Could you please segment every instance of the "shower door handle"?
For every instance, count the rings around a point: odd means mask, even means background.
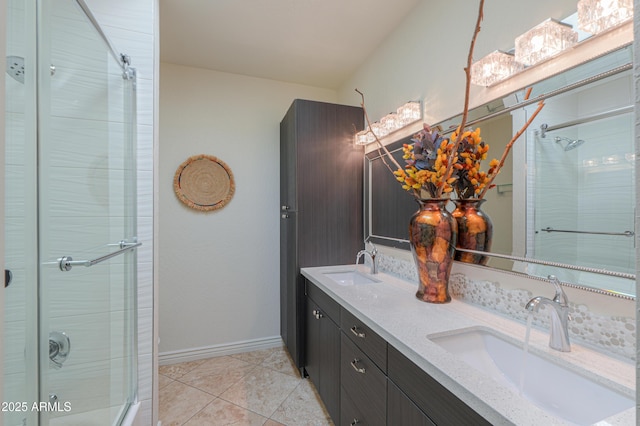
[[[13,276],[11,271],[7,269],[5,269],[5,282],[4,286],[5,288],[9,286],[11,283]]]
[[[92,260],[86,260],[74,261],[71,256],[64,256],[57,260],[61,271],[67,271],[71,270],[73,266],[81,266],[90,267],[107,260],[117,256],[129,250],[133,250],[142,245],[141,241],[136,243],[118,243],[121,249],[116,251]]]

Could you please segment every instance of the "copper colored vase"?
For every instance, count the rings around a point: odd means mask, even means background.
[[[419,289],[415,297],[423,301],[433,303],[445,303],[451,300],[448,289],[448,283],[455,250],[455,243],[457,235],[457,224],[454,218],[445,208],[448,199],[428,199],[424,200],[417,200],[421,207],[411,218],[409,224],[409,237],[411,249],[417,267],[419,280]]]
[[[480,251],[490,251],[491,247],[493,232],[493,228],[491,220],[487,214],[481,210],[481,206],[485,199],[459,199],[453,201],[456,207],[452,213],[458,225],[458,234],[456,247],[461,248]],[[455,260],[475,264],[486,265],[488,260],[488,256],[460,251],[456,251]]]

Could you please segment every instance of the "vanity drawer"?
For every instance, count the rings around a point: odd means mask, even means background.
[[[388,381],[388,400],[387,413],[388,419],[387,423],[390,425],[415,426],[436,426],[427,415],[420,410],[392,381]]]
[[[368,424],[386,424],[386,401],[387,379],[384,373],[347,337],[343,331],[341,337],[341,395],[346,393],[361,415],[366,412]],[[341,419],[351,416],[341,409]]]
[[[378,417],[374,417],[367,407],[359,407],[353,400],[343,387],[341,393],[341,402],[340,407],[341,411],[340,416],[340,425],[345,426],[386,426],[386,420]]]
[[[346,309],[342,308],[340,320],[340,327],[347,336],[386,374],[387,370],[387,342]]]
[[[305,279],[305,287],[306,285],[305,293],[315,302],[322,312],[322,313],[331,318],[334,322],[338,323],[340,315],[340,305],[323,291],[319,289],[316,285]]]

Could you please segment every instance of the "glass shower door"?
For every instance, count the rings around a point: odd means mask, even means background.
[[[26,415],[11,418],[11,425],[108,425],[117,424],[135,398],[136,370],[136,240],[135,118],[135,73],[105,40],[80,0],[45,0],[30,2],[37,13],[37,56],[33,56],[34,104],[34,138],[22,137],[25,163],[15,167],[25,180],[32,179],[32,214],[26,202],[21,238],[28,240],[33,233],[32,253],[25,249],[24,259],[33,259],[31,276],[25,273],[27,299],[22,306],[27,310],[22,344],[15,359],[26,373],[16,377],[25,389],[19,397],[29,403]],[[16,187],[7,190],[16,196]]]
[[[71,0],[50,0],[41,2],[39,29],[39,129],[38,152],[40,292],[40,401],[49,402],[52,409],[41,412],[41,424],[67,424],[106,425],[117,424],[135,396],[135,297],[136,267],[135,154],[133,137],[134,75],[123,68],[122,57],[116,55],[78,2]]]
[[[38,413],[31,410],[32,404],[38,401],[37,292],[37,195],[35,154],[36,126],[35,90],[36,86],[35,65],[35,3],[22,0],[7,0],[6,5],[7,68],[5,76],[5,178],[5,265],[11,277],[9,285],[5,288],[3,365],[4,369],[3,398],[5,404],[2,414],[5,426],[37,425]]]

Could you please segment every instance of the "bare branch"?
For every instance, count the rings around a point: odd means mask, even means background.
[[[467,65],[464,70],[466,76],[465,97],[461,123],[460,123],[458,135],[454,144],[453,149],[449,156],[447,168],[445,175],[446,176],[445,180],[449,179],[453,173],[454,159],[460,145],[466,124],[468,114],[470,95],[471,67],[473,60],[473,53],[477,37],[481,29],[481,23],[483,19],[483,14],[484,0],[480,0],[477,21],[470,45],[467,61]],[[437,195],[439,198],[442,194],[443,186],[438,191]]]
[[[385,165],[393,174],[394,171],[389,164],[385,161],[385,155],[388,156],[397,168],[397,170],[403,170],[403,168],[395,159],[390,152],[373,131],[371,128],[371,123],[369,119],[367,111],[365,106],[364,95],[361,91],[356,88],[355,91],[360,94],[361,98],[361,106],[363,110],[368,130],[374,137],[377,143],[378,147],[378,152],[380,155],[380,157]],[[414,189],[412,189],[413,194],[416,198],[420,198],[420,193]],[[383,155],[381,151],[385,151]]]
[[[526,130],[544,106],[544,101],[540,101],[537,108],[530,117],[522,128],[517,132],[506,146],[500,161],[496,169],[492,174],[485,187],[478,197],[479,199],[483,199],[484,196],[491,186],[491,184],[500,171],[503,166],[506,159],[511,149],[515,142]]]
[[[374,137],[376,141],[378,146],[378,151],[383,150],[384,152],[391,160],[398,169],[404,169],[395,159],[390,152],[386,147],[379,139],[376,135],[371,128],[371,125],[365,105],[364,94],[356,88],[355,91],[360,94],[361,98],[361,106],[363,110],[368,130]],[[391,172],[394,172],[385,160],[383,155],[380,155],[384,163]]]

